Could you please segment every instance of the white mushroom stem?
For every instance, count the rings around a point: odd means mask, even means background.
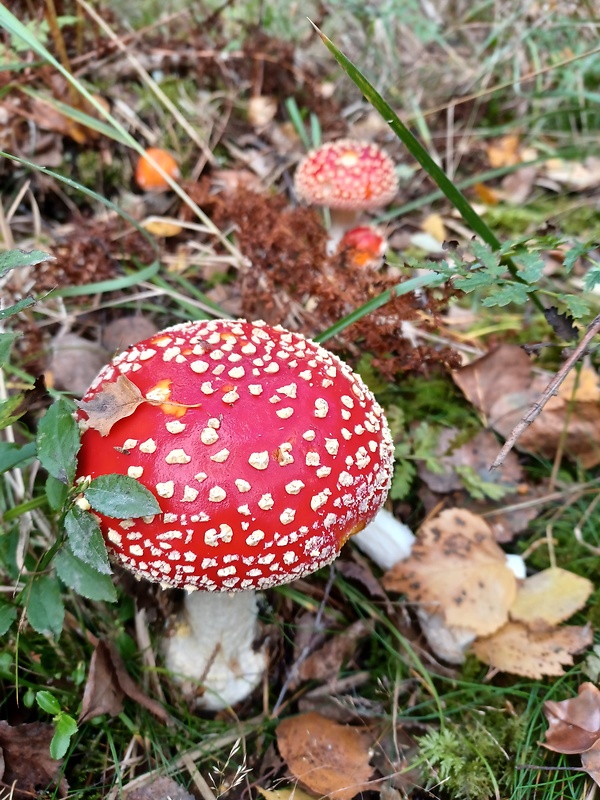
[[[252,591],[229,594],[221,592],[210,593],[197,591],[185,596],[184,607],[175,622],[170,635],[164,642],[164,649],[166,666],[189,699],[194,697],[197,707],[214,711],[226,708],[242,701],[249,696],[260,683],[267,666],[265,646],[255,649],[254,644],[259,631],[257,616],[258,610],[257,594]]]
[[[380,568],[387,571],[397,562],[406,559],[410,555],[415,538],[414,534],[407,526],[400,522],[390,513],[384,510],[380,510],[372,522],[361,531],[352,537],[352,541]]]
[[[329,208],[330,218],[330,225],[328,229],[328,235],[326,247],[327,255],[332,255],[336,252],[342,238],[347,231],[357,226],[362,212],[354,210]]]

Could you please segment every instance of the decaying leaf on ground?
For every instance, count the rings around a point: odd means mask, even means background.
[[[277,729],[277,741],[279,750],[293,776],[311,792],[337,800],[349,800],[368,788],[368,783],[373,771],[369,763],[370,755],[370,739],[367,730],[337,723],[315,712],[310,712],[282,720]]]
[[[581,753],[589,749],[600,737],[600,691],[593,683],[585,682],[578,687],[578,696],[562,701],[545,701],[543,709],[549,725],[546,732],[543,746],[556,752],[567,754]]]
[[[579,371],[571,371],[559,388],[556,396],[550,398],[542,412],[522,434],[516,444],[517,449],[550,458],[554,457],[566,429],[565,454],[588,469],[600,464],[600,384],[597,373],[592,367],[585,366]],[[532,363],[522,348],[511,345],[502,345],[469,365],[453,372],[453,379],[471,403],[482,413],[487,424],[503,437],[508,437],[516,425],[545,390],[549,379],[548,374],[534,374]]]
[[[5,791],[17,800],[35,797],[52,785],[56,786],[56,791],[59,797],[65,797],[69,788],[66,780],[61,777],[61,762],[50,757],[50,743],[54,734],[54,725],[39,722],[27,723],[12,726],[3,719],[0,723],[0,789],[3,795]]]
[[[121,657],[112,643],[100,640],[97,644],[91,659],[87,682],[85,687],[79,721],[81,723],[103,714],[115,716],[123,710],[122,700],[126,696],[145,708],[163,722],[169,722],[169,716],[161,704],[146,695],[137,685],[128,673]]]
[[[592,582],[581,576],[557,567],[547,569],[526,578],[518,588],[517,595],[510,611],[512,621],[525,623],[530,630],[543,630],[565,621],[584,606],[594,588]]]
[[[463,509],[448,509],[422,526],[410,557],[396,565],[384,575],[383,584],[387,590],[405,593],[410,601],[422,605],[428,611],[442,614],[447,625],[469,629],[478,635],[485,635],[493,632],[508,620],[509,610],[516,596],[517,582],[515,575],[507,565],[504,551],[499,547],[490,528],[483,519]]]
[[[545,676],[558,676],[564,674],[564,667],[574,665],[573,655],[578,654],[590,646],[593,641],[593,633],[590,625],[556,627],[543,631],[532,631],[521,623],[509,622],[492,635],[475,641],[472,646],[473,653],[482,661],[497,670],[533,679],[540,679]]]

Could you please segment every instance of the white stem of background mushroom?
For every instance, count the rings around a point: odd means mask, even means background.
[[[254,643],[258,637],[258,594],[252,591],[233,593],[195,591],[185,597],[183,608],[173,624],[169,637],[164,640],[165,665],[180,684],[184,694],[195,701],[197,707],[212,711],[221,710],[240,702],[249,696],[260,683],[267,666],[265,646],[255,649]],[[200,696],[200,688],[205,690]]]
[[[346,232],[359,224],[361,213],[354,210],[332,209],[329,210],[330,216],[330,224],[328,231],[327,246],[326,244],[327,255],[331,255],[335,253],[342,238]]]
[[[355,544],[378,566],[384,570],[389,570],[396,563],[409,557],[415,538],[414,534],[407,526],[400,522],[390,513],[384,510],[380,510],[372,522],[361,531],[351,537],[351,541]]]

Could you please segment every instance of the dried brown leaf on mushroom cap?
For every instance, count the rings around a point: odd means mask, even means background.
[[[476,640],[472,646],[473,652],[479,659],[497,670],[534,679],[539,679],[545,676],[558,676],[564,674],[564,667],[574,665],[573,655],[581,652],[593,643],[593,632],[591,626],[564,626],[538,632],[531,631],[522,623],[510,622],[490,636]]]
[[[448,509],[422,526],[410,557],[396,565],[384,575],[383,584],[386,590],[404,592],[412,602],[422,604],[427,610],[442,613],[447,625],[470,629],[478,635],[486,635],[495,631],[508,620],[508,614],[516,594],[517,582],[514,574],[507,565],[504,551],[497,545],[492,531],[482,518],[463,509]]]

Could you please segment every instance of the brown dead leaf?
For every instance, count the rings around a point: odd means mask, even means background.
[[[80,397],[85,393],[95,377],[109,359],[109,354],[95,342],[90,341],[72,333],[68,333],[60,337],[56,337],[52,343],[52,357],[46,375],[46,383],[53,388],[64,390]]]
[[[453,428],[444,428],[441,432],[436,449],[437,458],[436,462],[443,471],[435,472],[427,468],[425,462],[419,462],[418,469],[419,476],[432,491],[444,493],[461,489],[464,485],[455,467],[469,467],[485,482],[500,485],[506,489],[516,491],[517,485],[522,481],[523,475],[518,456],[511,451],[499,469],[491,471],[489,468],[497,454],[499,447],[497,437],[490,431],[483,430],[459,447],[454,447],[453,443],[460,435],[460,430]]]
[[[114,716],[122,711],[122,700],[125,695],[149,711],[162,721],[166,723],[170,722],[169,716],[161,704],[150,698],[141,690],[128,673],[120,655],[112,643],[100,639],[92,656],[88,677],[85,688],[79,722],[84,722],[96,716],[103,714]]]
[[[277,741],[280,752],[293,776],[311,792],[340,800],[349,800],[369,787],[367,782],[371,776],[369,741],[365,730],[337,723],[315,712],[310,712],[282,720],[277,729]]]
[[[102,390],[96,393],[90,400],[78,403],[79,408],[86,413],[88,427],[98,430],[101,436],[107,436],[116,422],[133,414],[139,405],[146,401],[138,387],[124,375],[120,375],[115,382],[105,384]]]
[[[573,655],[582,651],[593,642],[593,633],[590,626],[566,626],[538,632],[531,631],[521,623],[509,622],[494,634],[488,637],[476,640],[472,647],[473,652],[479,659],[497,670],[538,680],[544,676],[558,676],[564,674],[563,666],[571,666],[573,662]]]
[[[530,630],[543,630],[565,621],[584,606],[594,588],[592,581],[560,568],[549,568],[529,577],[519,586],[515,601],[510,611],[511,620],[526,624]]]
[[[550,379],[550,375],[533,375],[530,359],[521,348],[510,345],[502,345],[466,367],[453,372],[453,379],[471,403],[482,413],[490,427],[506,438],[534,403],[539,400]],[[597,374],[591,368],[583,367],[577,391],[573,392],[576,372],[570,373],[556,396],[551,398],[541,413],[519,438],[516,448],[553,459],[567,423],[565,452],[569,457],[578,460],[585,469],[600,464],[600,406]]]
[[[12,726],[3,719],[0,723],[0,753],[4,763],[0,782],[0,786],[10,790],[14,783],[14,791],[9,794],[16,799],[36,797],[50,785],[56,785],[58,796],[65,797],[69,788],[65,778],[60,779],[62,761],[50,758],[50,743],[54,733],[54,725],[39,722],[29,723]]]
[[[167,800],[194,800],[194,796],[185,789],[172,778],[167,776],[161,776],[149,782],[138,788],[124,794],[125,800]]]
[[[517,165],[522,160],[519,153],[520,137],[515,134],[508,134],[497,139],[492,143],[487,146],[487,151],[489,163],[493,169],[503,167]]]
[[[531,166],[523,167],[508,175],[501,181],[501,190],[500,195],[504,201],[513,205],[521,205],[527,200],[533,188],[536,179],[538,175],[538,168],[532,165]]]
[[[581,162],[558,159],[551,159],[546,161],[543,169],[546,177],[560,185],[576,191],[582,191],[591,188],[596,188],[600,182],[600,158],[590,155]]]
[[[544,713],[548,721],[549,726],[546,732],[546,741],[542,743],[544,747],[555,752],[570,754],[581,753],[590,749],[600,738],[600,691],[593,683],[585,682],[578,687],[578,696],[562,701],[546,701],[543,706]]]
[[[507,565],[504,551],[497,545],[492,531],[482,518],[463,509],[448,509],[421,527],[410,557],[406,561],[398,562],[383,578],[384,589],[405,593],[410,600],[425,606],[427,611],[442,614],[447,625],[470,629],[479,636],[493,633],[508,620],[508,613],[516,594],[516,577]]]
[[[583,753],[581,755],[582,767],[594,781],[598,785],[600,786],[600,741],[596,741],[593,746]]]
[[[487,420],[491,410],[499,398],[511,393],[525,389],[530,382],[531,370],[531,360],[521,347],[510,345],[502,345],[468,365],[452,372],[453,380],[476,409],[480,411]]]
[[[374,627],[373,620],[358,620],[343,631],[335,634],[318,649],[313,652],[303,661],[298,672],[298,681],[304,681],[311,680],[328,681],[336,677],[341,669],[343,664],[353,656],[358,646],[359,641],[372,634]]]
[[[103,328],[101,336],[104,349],[113,354],[120,352],[129,346],[148,338],[158,332],[156,325],[147,317],[137,313],[136,315],[119,317],[111,321]]]

